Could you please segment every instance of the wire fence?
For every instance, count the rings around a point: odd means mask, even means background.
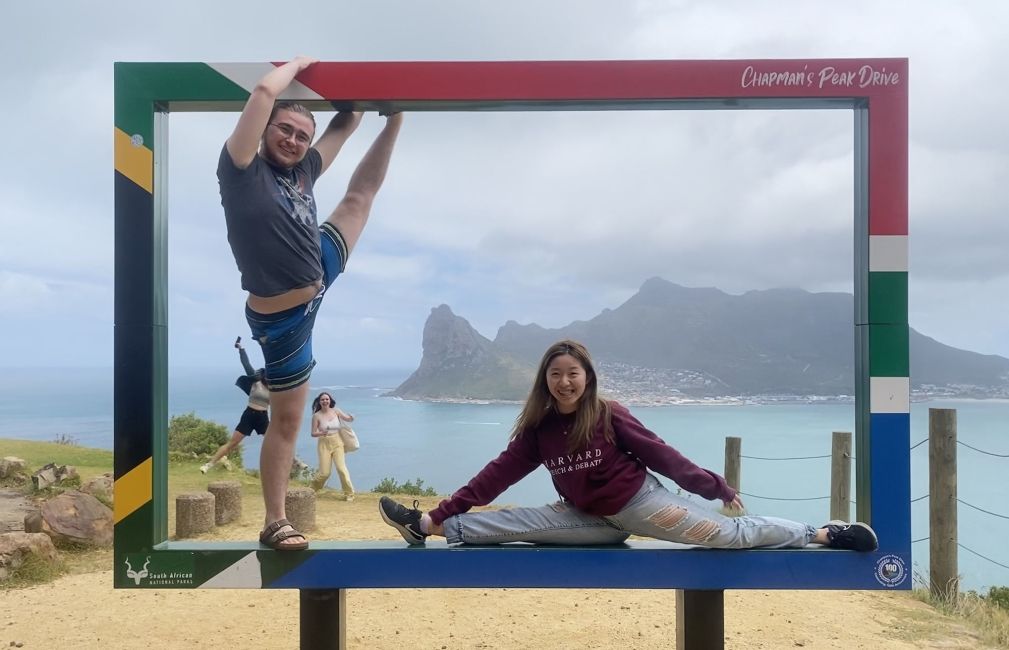
[[[974,555],[1000,567],[1009,569],[1009,565],[1004,564],[986,556],[970,548],[963,544],[958,542],[958,547],[973,554]],[[911,544],[930,540],[930,537],[926,536],[918,539],[912,540]]]
[[[814,497],[774,497],[739,491],[739,494],[752,498],[771,501],[781,501],[804,502],[826,500],[832,499],[830,495]],[[744,455],[739,454],[742,459],[765,461],[790,461],[824,459],[832,458],[831,454],[806,456],[774,457]],[[997,513],[968,502],[958,497],[956,501],[963,505],[990,516],[1002,519],[1009,520],[1009,515]],[[957,444],[965,447],[975,452],[997,458],[1009,458],[1009,453],[997,453],[977,447],[957,439]],[[958,542],[958,547],[978,557],[1002,568],[1009,569],[1009,565],[1002,563],[987,556]],[[911,451],[929,441],[928,436],[909,447]],[[912,504],[929,498],[930,494],[925,494],[910,500]],[[928,541],[931,537],[927,536],[911,540],[911,544]],[[856,500],[851,500],[850,504],[856,504]],[[855,460],[855,456],[850,456],[850,460]]]
[[[743,455],[741,453],[740,458],[756,460],[771,461],[788,461],[801,460],[818,459],[831,458],[831,455],[802,456],[798,457],[766,457]]]

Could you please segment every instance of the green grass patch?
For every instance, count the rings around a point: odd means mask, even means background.
[[[242,485],[243,494],[253,494],[261,495],[261,484],[257,473],[253,473],[237,468],[230,471],[219,464],[213,467],[204,475],[199,470],[199,466],[205,461],[197,460],[187,462],[179,461],[170,463],[168,467],[168,477],[169,499],[173,499],[180,493],[206,490],[208,483],[216,481],[236,481]]]
[[[28,555],[20,566],[14,570],[7,580],[2,583],[4,588],[17,589],[50,582],[69,572],[69,565],[66,559],[61,553],[54,562],[50,562],[33,555]]]
[[[21,458],[27,462],[30,473],[51,462],[60,465],[74,465],[82,477],[89,478],[112,470],[114,453],[110,450],[103,450],[51,442],[4,439],[2,442],[3,456],[13,456]]]
[[[22,482],[7,480],[0,486],[20,490],[25,494],[45,499],[56,495],[66,490],[79,488],[82,482],[111,471],[113,466],[113,451],[94,449],[58,442],[46,442],[2,439],[3,456],[11,456],[20,458],[26,461],[26,480]],[[74,466],[80,478],[69,479],[56,486],[51,487],[39,492],[35,492],[29,475],[50,463]]]

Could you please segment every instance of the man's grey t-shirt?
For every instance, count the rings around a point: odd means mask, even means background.
[[[320,238],[313,187],[321,172],[321,155],[313,147],[296,166],[289,170],[273,167],[258,154],[246,169],[236,167],[225,145],[222,149],[217,171],[229,240],[242,280],[242,289],[262,297],[276,296],[293,289],[310,285],[322,277]]]

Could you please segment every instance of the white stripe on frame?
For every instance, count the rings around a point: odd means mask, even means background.
[[[904,235],[874,235],[869,237],[869,272],[908,272],[908,237]]]
[[[870,377],[870,413],[909,413],[910,407],[910,382],[908,377]]]
[[[256,552],[252,551],[241,559],[199,586],[199,588],[227,588],[250,589],[259,589],[263,587],[260,563]]]
[[[251,93],[260,79],[276,67],[269,63],[207,63],[208,66]],[[295,79],[281,95],[280,100],[323,100],[322,96],[296,80]]]

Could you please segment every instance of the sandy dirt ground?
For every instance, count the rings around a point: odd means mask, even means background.
[[[501,589],[403,590],[350,590],[347,594],[347,647],[361,650],[440,649],[675,649],[675,592],[662,590],[528,590]],[[105,570],[64,576],[51,583],[28,588],[0,590],[0,647],[129,649],[138,648],[299,648],[299,598],[295,590],[113,590],[110,555]],[[804,591],[730,591],[725,593],[725,647],[730,649],[777,648],[837,649],[986,648],[969,629],[904,593]],[[345,502],[328,492],[318,502],[316,539],[401,539],[377,515],[377,495],[362,494],[353,502]],[[242,519],[199,539],[255,539],[262,516],[262,503],[246,498]],[[435,506],[436,499],[424,499],[421,507]]]

